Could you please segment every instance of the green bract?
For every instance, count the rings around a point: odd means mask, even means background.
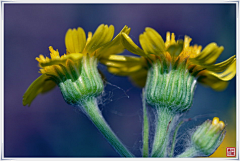
[[[97,69],[97,59],[94,57],[90,57],[87,55],[82,58],[80,64],[79,68],[75,68],[77,67],[70,61],[66,64],[71,70],[68,71],[65,66],[61,66],[63,73],[59,70],[57,73],[60,75],[58,77],[54,77],[57,83],[61,90],[62,94],[64,98],[67,103],[73,105],[77,105],[81,104],[82,101],[88,97],[95,97],[99,96],[102,92],[104,88],[104,85],[101,77]]]
[[[160,60],[156,60],[156,62],[152,64],[152,66],[148,72],[148,79],[147,77],[145,96],[148,103],[156,107],[166,107],[170,109],[173,113],[180,113],[187,110],[191,107],[193,98],[194,91],[196,83],[196,81],[194,77],[188,72],[187,67],[185,62],[183,62],[176,66],[173,66],[172,69],[168,68],[163,62],[158,61]]]
[[[194,148],[198,151],[200,156],[208,156],[210,155],[219,147],[223,140],[226,132],[225,128],[218,123],[214,125],[213,123],[212,125],[212,121],[208,120],[198,127],[198,128],[194,133],[192,136],[192,143]]]

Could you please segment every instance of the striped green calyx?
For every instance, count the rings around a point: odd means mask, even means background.
[[[97,60],[94,56],[90,57],[87,53],[86,55],[81,58],[78,63],[74,63],[70,60],[69,59],[67,63],[66,61],[66,66],[61,65],[57,66],[61,68],[62,69],[58,70],[60,68],[55,68],[55,70],[58,75],[59,76],[52,76],[53,79],[59,87],[66,102],[71,105],[77,105],[81,104],[81,102],[90,97],[95,97],[99,96],[102,92],[104,88],[104,85],[101,77],[97,69]]]
[[[191,107],[193,98],[196,81],[195,76],[191,75],[187,67],[186,60],[179,63],[173,63],[173,65],[169,64],[165,61],[156,60],[152,65],[148,72],[148,75],[146,85],[146,90],[145,94],[146,100],[150,105],[157,107],[165,107],[169,108],[172,112],[177,113],[181,113],[187,110]]]

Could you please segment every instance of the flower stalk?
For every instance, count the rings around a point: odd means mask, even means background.
[[[171,153],[170,151],[169,157],[173,157],[174,153],[175,144],[178,131],[180,127],[184,122],[185,121],[181,121],[177,126],[174,132],[172,142],[171,149]]]
[[[147,110],[146,105],[146,101],[144,95],[144,89],[143,92],[143,96],[142,100],[143,108],[143,146],[142,153],[143,157],[148,157],[149,155],[149,123]]]
[[[189,147],[191,148],[188,148],[181,154],[176,157],[180,158],[190,158],[196,156],[197,152],[195,148],[193,147]]]
[[[166,107],[157,107],[156,114],[156,121],[155,134],[153,144],[152,152],[151,156],[154,157],[162,157],[166,156],[166,148],[168,144],[169,135],[171,130],[171,126],[174,118],[174,114]]]
[[[134,157],[132,153],[127,150],[127,149],[118,138],[111,129],[103,117],[100,110],[99,110],[96,98],[94,97],[89,97],[83,100],[82,100],[78,107],[81,109],[97,128],[107,140],[122,157]]]

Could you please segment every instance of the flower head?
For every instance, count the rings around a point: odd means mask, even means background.
[[[119,75],[128,75],[136,83],[141,86],[144,86],[146,81],[147,76],[147,72],[152,66],[156,61],[160,61],[163,67],[162,69],[166,72],[178,67],[180,65],[184,63],[189,73],[195,77],[199,83],[201,83],[214,89],[215,90],[222,90],[226,88],[229,80],[230,80],[235,76],[236,72],[236,60],[235,55],[224,61],[220,63],[214,64],[222,52],[224,48],[222,46],[218,47],[216,43],[211,43],[202,50],[202,46],[196,45],[191,46],[190,43],[192,39],[186,35],[183,40],[175,40],[175,36],[174,33],[167,32],[166,37],[165,43],[162,38],[154,29],[147,27],[144,33],[139,36],[139,40],[142,48],[141,50],[126,33],[122,33],[123,37],[123,43],[127,50],[137,55],[142,56],[140,57],[125,56],[119,60],[118,56],[108,60],[106,63],[110,72]]]
[[[205,121],[202,125],[199,126],[192,136],[192,143],[194,147],[199,153],[204,155],[207,156],[211,155],[219,146],[222,142],[224,138],[226,132],[225,127],[225,125],[223,121],[219,121],[219,119],[218,117],[214,117],[212,121],[210,120]]]
[[[109,26],[101,24],[97,29],[93,35],[90,31],[88,34],[88,38],[86,40],[86,35],[83,29],[79,27],[78,29],[69,29],[66,34],[65,38],[66,50],[66,54],[60,56],[59,52],[55,50],[50,46],[49,48],[50,52],[50,58],[41,55],[35,59],[39,62],[41,76],[34,81],[29,87],[25,93],[23,97],[23,105],[30,105],[33,100],[38,94],[46,92],[54,88],[55,84],[59,86],[66,102],[70,104],[75,104],[84,97],[92,96],[96,96],[100,94],[103,90],[103,83],[99,74],[97,70],[97,62],[102,60],[106,57],[116,54],[120,53],[125,49],[121,43],[121,33],[124,32],[129,34],[130,30],[126,25],[119,34],[112,40],[114,33],[114,26],[111,25]]]

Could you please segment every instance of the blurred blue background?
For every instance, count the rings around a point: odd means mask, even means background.
[[[211,42],[215,42],[225,48],[217,62],[225,60],[236,53],[236,4],[226,4],[4,4],[4,11],[4,153],[5,157],[120,157],[98,131],[85,115],[79,112],[65,102],[58,87],[44,95],[39,95],[28,108],[22,105],[22,96],[31,83],[40,75],[38,64],[35,58],[42,54],[49,57],[48,49],[50,45],[59,50],[61,54],[65,53],[65,33],[70,28],[82,27],[86,32],[90,31],[94,32],[101,23],[115,26],[115,35],[126,25],[132,28],[130,36],[139,46],[138,36],[143,32],[145,27],[152,27],[162,35],[164,40],[166,31],[174,32],[177,39],[189,35],[192,39],[192,44],[198,44],[204,47]],[[132,85],[128,78],[110,75],[102,64],[98,66],[106,77],[108,82],[100,107],[105,118],[112,128],[129,150],[137,156],[141,155],[142,118],[141,89]],[[233,124],[236,120],[235,106],[236,96],[236,79],[234,78],[230,83],[227,89],[222,92],[217,92],[199,85],[197,86],[192,107],[185,117],[192,118],[198,115],[199,118],[183,126],[180,131],[192,128],[207,119],[217,116],[228,124]],[[130,54],[126,50],[124,54]]]

